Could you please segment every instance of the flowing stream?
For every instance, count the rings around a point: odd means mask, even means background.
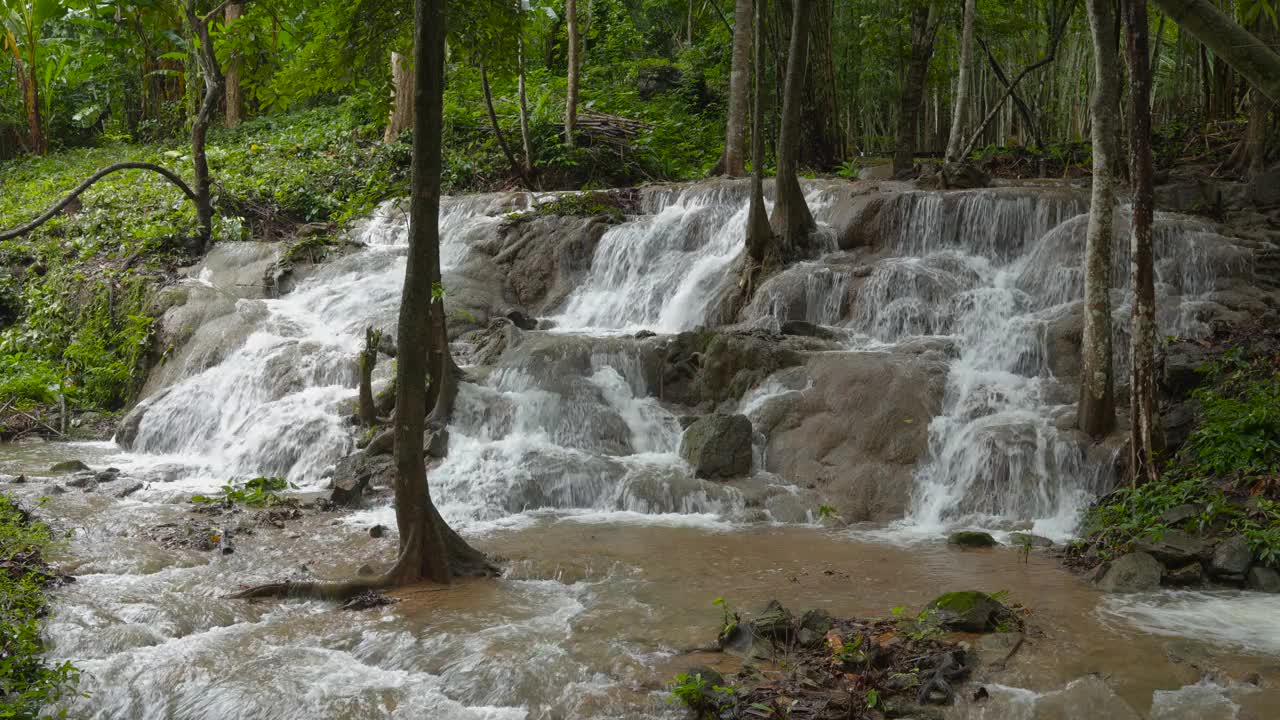
[[[249,604],[221,597],[242,583],[293,577],[343,578],[391,557],[395,537],[372,539],[368,527],[395,524],[389,505],[240,531],[234,555],[219,555],[154,541],[156,528],[179,527],[191,515],[185,501],[230,479],[281,474],[307,492],[324,489],[333,464],[356,446],[344,414],[357,393],[355,355],[370,323],[393,330],[404,267],[406,220],[393,202],[353,230],[365,247],[323,265],[279,299],[236,298],[223,270],[212,265],[183,283],[187,292],[227,303],[231,312],[194,330],[191,350],[173,355],[170,385],[149,396],[129,452],[111,443],[17,446],[0,449],[0,470],[38,474],[56,460],[76,457],[148,483],[125,499],[73,491],[51,498],[46,514],[71,531],[74,584],[60,594],[51,626],[52,654],[83,667],[90,696],[76,710],[98,718],[372,717],[527,718],[680,717],[664,700],[663,683],[692,662],[680,651],[708,644],[717,623],[716,596],[748,610],[775,596],[791,607],[877,615],[959,588],[1005,589],[1032,608],[1043,631],[998,695],[1014,717],[1088,672],[1111,675],[1123,699],[1141,711],[1215,703],[1235,714],[1278,707],[1280,640],[1276,599],[1231,593],[1160,594],[1117,601],[1103,597],[1044,557],[1020,558],[1015,552],[967,553],[922,540],[956,526],[1027,527],[1060,540],[1072,534],[1084,503],[1114,482],[1110,456],[1084,453],[1061,421],[1073,400],[1058,376],[1051,330],[1079,307],[1084,204],[1073,192],[1005,190],[899,194],[885,204],[880,248],[839,251],[830,189],[818,184],[808,191],[830,251],[760,287],[747,322],[768,329],[797,318],[828,327],[847,352],[883,352],[924,338],[946,346],[949,365],[941,411],[931,422],[907,517],[885,528],[853,533],[754,520],[739,486],[696,479],[679,456],[680,422],[655,396],[653,374],[632,334],[641,329],[667,334],[702,326],[739,252],[747,202],[741,188],[712,185],[648,193],[641,214],[606,231],[587,275],[553,315],[556,331],[533,333],[489,371],[462,386],[446,459],[429,472],[433,496],[444,518],[486,550],[510,560],[503,579],[407,593],[399,605],[354,614],[311,602]],[[1163,333],[1201,333],[1196,308],[1219,275],[1248,260],[1203,222],[1161,216],[1157,267]],[[511,193],[446,200],[441,221],[445,277],[510,214],[535,200]],[[749,416],[785,392],[809,392],[767,381],[739,404]],[[1170,644],[1183,643],[1219,675],[1210,687]],[[1250,670],[1264,673],[1264,690],[1240,684]],[[1124,290],[1117,290],[1116,317],[1127,313]],[[788,487],[789,479],[761,473],[761,481]],[[36,498],[44,484],[11,487]],[[1116,254],[1117,288],[1128,260]]]

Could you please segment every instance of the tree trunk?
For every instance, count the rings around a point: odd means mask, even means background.
[[[755,28],[753,46],[754,86],[754,104],[752,116],[752,181],[751,196],[748,214],[746,243],[748,260],[746,264],[743,303],[749,302],[764,268],[770,266],[779,267],[783,259],[777,254],[777,245],[773,240],[773,231],[767,214],[763,192],[764,159],[764,110],[765,96],[762,39],[764,9],[764,1],[755,4]],[[734,22],[742,22],[740,15]],[[775,257],[768,257],[771,251]]]
[[[1113,364],[1111,334],[1110,273],[1113,237],[1113,215],[1115,199],[1113,167],[1117,154],[1119,128],[1117,114],[1119,65],[1116,45],[1116,19],[1112,0],[1086,0],[1094,47],[1094,85],[1091,96],[1093,167],[1091,201],[1086,243],[1084,315],[1080,395],[1077,418],[1078,428],[1094,437],[1104,436],[1113,428],[1115,420]]]
[[[192,126],[192,155],[194,170],[194,186],[198,233],[189,249],[194,254],[200,254],[206,251],[212,239],[212,223],[213,211],[211,201],[210,180],[205,148],[207,131],[222,97],[224,82],[209,32],[209,18],[200,16],[196,10],[196,0],[186,0],[185,11],[190,27],[198,42],[195,57],[204,80],[205,92]]]
[[[376,330],[372,327],[366,327],[366,343],[358,358],[360,377],[358,395],[358,407],[359,417],[362,423],[367,426],[373,426],[377,421],[377,411],[372,389],[372,375],[377,363],[379,343],[381,339],[381,332]]]
[[[1131,470],[1134,485],[1156,479],[1157,467],[1155,462],[1157,406],[1155,369],[1155,301],[1152,232],[1154,192],[1150,102],[1151,86],[1151,69],[1149,65],[1148,20],[1145,0],[1125,0],[1126,45],[1129,67],[1129,134],[1132,181],[1134,185],[1131,235],[1130,239],[1132,310],[1131,326],[1130,427]]]
[[[414,81],[413,70],[406,58],[397,52],[392,52],[390,57],[393,88],[393,103],[387,127],[384,134],[384,143],[391,143],[397,140],[400,134],[411,127],[414,121]]]
[[[26,63],[18,62],[19,77],[22,82],[28,128],[28,142],[31,154],[44,155],[48,151],[42,123],[34,45],[29,59]]]
[[[523,174],[528,182],[532,182],[534,170],[533,148],[529,124],[529,113],[527,101],[524,38],[523,26],[521,25],[518,41],[518,81],[519,117],[523,154]]]
[[[933,3],[917,6],[913,11],[911,19],[911,48],[906,78],[902,89],[898,119],[896,147],[892,163],[893,173],[897,174],[911,171],[914,165],[919,119],[919,112],[929,65],[933,52],[938,23],[938,15]]]
[[[1155,4],[1176,21],[1181,27],[1210,49],[1249,81],[1251,85],[1276,102],[1280,102],[1280,56],[1207,0],[1152,0]]]
[[[807,53],[810,0],[794,0],[792,26],[783,93],[783,106],[777,153],[777,175],[775,181],[775,203],[770,223],[781,244],[781,255],[784,262],[809,254],[810,237],[816,226],[798,180],[798,162],[802,97]]]
[[[444,523],[431,501],[425,468],[423,438],[428,408],[427,383],[431,355],[440,350],[433,341],[432,318],[444,297],[437,291],[440,271],[439,242],[440,177],[442,161],[442,105],[444,80],[445,0],[415,0],[415,108],[409,248],[399,317],[396,377],[397,399],[393,428],[396,477],[394,484],[395,506],[400,542],[400,556],[388,576],[396,585],[424,580],[448,584],[452,576]],[[431,384],[438,385],[441,378],[437,374]]]
[[[574,147],[577,113],[579,76],[579,44],[576,0],[565,0],[565,12],[567,20],[568,46],[568,59],[565,122],[565,146]]]
[[[724,174],[731,177],[739,177],[745,175],[745,151],[751,70],[752,30],[753,0],[736,0],[735,10],[729,95],[725,145],[722,162]]]
[[[480,62],[479,67],[482,84],[482,89],[488,117],[497,142],[513,171],[516,175],[527,188],[532,189],[524,175],[522,166],[515,157],[499,124],[493,102],[491,88],[484,63]]]
[[[838,106],[832,28],[834,21],[834,5],[832,0],[812,0],[809,12],[809,39],[803,97],[800,154],[797,160],[816,170],[829,170],[837,166],[842,158],[838,124]]]
[[[976,0],[965,0],[963,25],[960,43],[960,63],[955,104],[945,158],[947,162],[954,162],[960,159],[959,154],[962,148],[963,119],[967,111],[968,103],[969,85],[971,81],[973,32]]]
[[[225,79],[225,123],[227,128],[235,128],[243,119],[243,103],[241,95],[239,64],[239,57],[233,57],[228,64]],[[228,28],[243,15],[243,4],[238,0],[233,0],[226,5],[225,12],[225,21]]]

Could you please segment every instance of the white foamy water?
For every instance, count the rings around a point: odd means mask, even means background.
[[[1155,594],[1109,595],[1098,609],[1104,619],[1119,620],[1150,633],[1210,642],[1219,645],[1280,657],[1280,595],[1251,592],[1214,591],[1162,591]]]

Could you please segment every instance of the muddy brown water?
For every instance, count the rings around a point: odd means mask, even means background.
[[[416,587],[398,590],[399,604],[362,612],[343,612],[321,602],[238,602],[221,596],[244,583],[291,577],[348,578],[362,565],[388,561],[395,549],[394,533],[377,540],[347,516],[314,512],[281,528],[259,527],[236,537],[232,555],[169,547],[152,539],[154,526],[191,519],[190,507],[177,498],[159,501],[110,498],[105,485],[96,493],[47,494],[51,482],[33,478],[28,484],[3,486],[34,504],[46,496],[39,514],[72,534],[64,564],[79,580],[58,593],[49,629],[52,655],[83,667],[89,697],[73,708],[73,715],[100,718],[276,717],[599,718],[681,717],[680,709],[665,702],[665,684],[692,664],[712,663],[732,670],[735,660],[689,650],[712,644],[721,619],[716,597],[748,614],[774,598],[795,611],[821,607],[838,616],[888,616],[896,606],[914,611],[942,592],[967,589],[1001,591],[1031,609],[1026,640],[1006,671],[980,674],[979,682],[1046,693],[1095,672],[1131,706],[1145,715],[1158,695],[1210,679],[1235,708],[1225,717],[1280,718],[1280,656],[1221,643],[1154,634],[1106,610],[1107,599],[1045,554],[1003,549],[961,550],[938,542],[897,545],[815,527],[730,524],[674,515],[638,519],[632,515],[530,515],[476,537],[478,546],[505,559],[508,574],[500,580],[461,582],[449,588]],[[21,452],[2,469],[45,464],[56,450]],[[1020,717],[992,707],[981,717]]]

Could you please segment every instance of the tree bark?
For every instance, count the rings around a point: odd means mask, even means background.
[[[1273,51],[1251,33],[1240,26],[1208,0],[1153,0],[1153,2],[1184,29],[1230,65],[1234,70],[1242,75],[1257,89],[1275,102],[1280,102],[1280,55]]]
[[[1094,48],[1094,86],[1091,94],[1093,175],[1090,211],[1087,232],[1085,267],[1085,286],[1080,399],[1078,405],[1077,421],[1079,429],[1094,437],[1104,436],[1115,426],[1114,377],[1111,334],[1110,274],[1113,236],[1113,216],[1115,199],[1113,165],[1117,152],[1119,125],[1117,116],[1119,68],[1116,45],[1116,19],[1112,0],[1086,0]]]
[[[243,103],[241,93],[239,65],[240,61],[238,57],[233,57],[228,64],[225,77],[225,125],[229,128],[235,128],[243,119]],[[225,10],[225,21],[228,28],[243,15],[243,4],[238,0],[233,0],[227,3]]]
[[[22,82],[26,115],[28,126],[28,144],[33,155],[45,155],[48,151],[41,118],[35,47],[34,43],[29,52],[29,57],[25,63],[20,61],[18,64],[19,78]]]
[[[911,46],[907,73],[901,94],[898,121],[896,147],[892,162],[892,168],[895,175],[913,170],[918,131],[920,107],[929,64],[933,54],[939,14],[931,1],[926,5],[917,5],[913,10],[911,20]]]
[[[798,161],[818,170],[833,169],[843,157],[838,124],[838,106],[832,27],[834,20],[834,5],[832,0],[812,0],[809,12],[809,39],[802,108],[801,149]]]
[[[381,332],[376,330],[372,327],[367,327],[365,345],[358,357],[360,377],[358,395],[358,406],[359,418],[364,425],[372,427],[377,421],[377,411],[372,389],[372,375],[377,362]]]
[[[1130,248],[1132,306],[1130,356],[1131,362],[1130,385],[1130,466],[1134,486],[1156,478],[1156,431],[1157,407],[1155,365],[1155,300],[1152,234],[1154,191],[1150,104],[1151,74],[1148,35],[1148,18],[1145,0],[1124,0],[1127,51],[1129,70],[1129,136],[1131,175],[1133,183],[1133,203]]]
[[[810,0],[794,0],[792,26],[784,85],[782,115],[777,154],[777,175],[775,181],[775,202],[771,222],[774,232],[781,244],[781,255],[784,262],[809,254],[810,237],[816,226],[798,180],[798,162],[802,97],[807,53]]]
[[[960,63],[955,104],[945,158],[947,162],[954,162],[960,159],[963,125],[968,106],[968,97],[972,71],[972,50],[976,0],[965,0],[963,26],[960,41]]]
[[[574,133],[576,129],[579,76],[579,45],[577,11],[577,0],[565,0],[565,12],[567,20],[568,46],[568,59],[565,122],[565,145],[572,148],[575,143]]]
[[[385,143],[395,142],[399,135],[414,124],[414,87],[412,67],[405,57],[393,51],[390,57],[393,91],[393,103],[387,127],[383,138]]]
[[[745,268],[743,305],[750,300],[762,270],[768,266],[780,267],[782,260],[777,250],[766,209],[763,191],[764,159],[764,109],[765,97],[762,41],[764,2],[758,2],[754,8],[755,28],[753,43],[754,89],[754,104],[752,116],[752,177],[751,196],[748,214],[746,244],[748,261]],[[768,257],[771,250],[775,257]],[[741,22],[740,16],[735,22]]]
[[[725,145],[722,163],[725,175],[732,177],[745,176],[745,152],[751,71],[752,31],[753,0],[736,0],[733,35],[731,70]]]

